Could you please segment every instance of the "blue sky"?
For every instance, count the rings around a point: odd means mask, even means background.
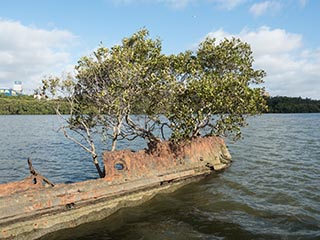
[[[208,35],[220,39],[236,36],[252,45],[255,60],[254,67],[266,70],[267,74],[265,86],[267,91],[273,96],[279,95],[309,97],[315,99],[320,99],[320,34],[318,25],[320,21],[320,1],[315,0],[206,0],[65,0],[0,0],[0,87],[12,87],[14,81],[19,80],[23,82],[25,92],[30,93],[40,85],[41,78],[46,75],[56,75],[60,76],[69,71],[73,71],[73,67],[81,56],[88,55],[102,42],[104,46],[109,47],[120,42],[122,38],[130,35],[143,27],[149,28],[151,37],[158,37],[162,40],[164,53],[169,54],[196,48],[200,41]]]

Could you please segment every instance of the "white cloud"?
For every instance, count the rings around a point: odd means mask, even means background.
[[[171,7],[176,9],[180,9],[185,7],[192,2],[198,1],[196,0],[113,0],[114,3],[118,5],[120,4],[124,4],[141,3],[146,3],[150,4],[155,3],[163,3]]]
[[[211,2],[217,5],[217,7],[221,9],[230,10],[238,6],[247,1],[248,0],[207,0],[207,2]],[[168,4],[169,5],[172,7],[177,8],[183,8],[187,6],[189,4],[193,2],[197,2],[201,3],[201,1],[199,0],[156,0],[156,1]],[[153,2],[155,1],[151,1],[149,2]],[[125,1],[127,0],[123,0]]]
[[[238,6],[244,3],[245,2],[247,1],[245,0],[211,0],[211,1],[216,3],[217,4],[219,8],[224,9],[230,10],[233,9]]]
[[[224,10],[231,10],[245,3],[251,1],[245,0],[112,0],[113,3],[117,5],[140,4],[153,4],[160,3],[176,9],[182,9],[193,3],[201,4],[202,2],[206,2],[211,3],[219,9]],[[262,2],[253,4],[249,10],[253,15],[258,16],[268,13],[272,14],[282,9],[283,9],[283,5],[286,5],[285,1],[279,0],[268,0]],[[307,4],[308,0],[293,0],[302,7],[303,7]],[[103,0],[108,1],[110,0]]]
[[[214,38],[219,42],[221,41],[225,38],[231,38],[233,35],[226,32],[221,28],[219,30],[212,32],[208,33],[206,37]]]
[[[19,22],[0,19],[0,87],[11,88],[15,80],[23,81],[24,89],[31,91],[39,85],[42,75],[61,72],[65,65],[69,63],[70,59],[70,54],[64,49],[70,46],[76,38],[73,34],[67,31],[54,29],[55,30],[47,30],[26,26]]]
[[[174,8],[183,8],[187,6],[191,1],[192,3],[192,0],[158,0],[159,2],[163,2],[168,4]]]
[[[113,0],[114,3],[118,5],[121,4],[145,3],[153,4],[154,3],[163,3],[173,8],[177,9],[181,9],[192,3],[197,3],[195,2],[201,3],[201,1],[199,0]],[[223,9],[230,10],[247,1],[248,0],[205,0],[210,3],[211,2],[217,5],[218,8]]]
[[[304,7],[308,2],[308,0],[299,0],[299,3],[301,7]]]
[[[302,45],[302,36],[298,34],[290,33],[287,32],[283,29],[271,29],[268,27],[264,26],[255,31],[250,31],[247,29],[242,30],[238,36],[250,43],[255,50],[255,54],[271,54],[284,53],[292,51],[301,47]]]
[[[279,11],[282,7],[281,3],[277,1],[266,1],[262,2],[253,4],[249,10],[255,17],[260,16],[267,13],[273,13]]]
[[[303,39],[302,35],[288,32],[283,29],[271,29],[267,27],[262,27],[256,30],[251,30],[245,29],[236,34],[230,34],[222,29],[209,33],[208,36],[215,37],[218,41],[233,36],[241,39],[251,45],[255,61],[253,66],[258,69],[263,69],[267,72],[267,76],[265,79],[265,84],[266,89],[273,96],[279,95],[309,97],[316,99],[320,99],[320,49],[307,49],[303,48]]]

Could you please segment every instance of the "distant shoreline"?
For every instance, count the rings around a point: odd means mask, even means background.
[[[62,99],[50,100],[38,100],[33,98],[33,96],[8,96],[0,95],[0,115],[55,115],[56,113],[55,109],[59,105],[59,110],[61,114],[69,114],[68,109],[67,102]],[[263,113],[320,113],[320,100],[314,100],[307,98],[295,97],[278,96],[274,97],[270,97],[266,98],[268,109],[269,110]]]
[[[6,96],[0,95],[0,115],[55,115],[57,106],[59,106],[59,111],[63,114],[68,113],[67,102],[59,99],[55,100],[40,100],[36,99],[32,96]]]
[[[274,97],[271,97],[267,99],[267,104],[269,109],[267,113],[319,113],[320,111],[320,100],[314,100],[307,98],[295,97],[278,96]]]

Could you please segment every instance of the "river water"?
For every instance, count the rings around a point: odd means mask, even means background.
[[[243,139],[235,143],[228,141],[228,146],[234,161],[230,168],[198,182],[192,183],[170,194],[162,194],[138,207],[123,209],[105,220],[83,225],[75,229],[64,230],[44,237],[43,240],[54,239],[150,239],[154,240],[173,239],[320,239],[320,114],[268,114],[249,119],[249,126],[243,130]],[[35,168],[53,182],[72,182],[95,178],[97,175],[88,155],[79,147],[65,139],[62,133],[56,131],[60,124],[57,116],[0,116],[0,183],[22,179],[28,175],[27,158],[31,157]],[[142,148],[146,146],[139,141],[130,144],[122,143],[120,147]],[[99,147],[101,151],[107,146],[101,144]]]

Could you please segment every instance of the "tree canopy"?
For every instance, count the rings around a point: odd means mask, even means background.
[[[248,44],[234,38],[219,42],[211,38],[206,38],[195,51],[186,51],[178,54],[166,55],[162,53],[160,39],[150,39],[148,29],[143,29],[122,40],[121,44],[108,48],[100,46],[90,56],[86,56],[80,59],[76,67],[77,75],[73,78],[68,75],[65,79],[49,78],[44,80],[44,90],[54,95],[58,92],[63,92],[70,105],[70,114],[63,129],[66,136],[79,144],[86,150],[91,153],[95,163],[97,157],[92,136],[93,130],[108,135],[112,140],[111,151],[116,149],[117,140],[122,138],[131,139],[141,137],[146,140],[150,147],[159,141],[168,140],[176,144],[201,136],[212,135],[240,137],[241,133],[241,127],[246,125],[246,116],[258,114],[265,110],[264,89],[258,86],[262,82],[266,72],[262,70],[255,70],[252,65],[254,60],[252,56],[252,52]],[[79,134],[80,138],[85,139],[87,147],[78,139],[68,134],[67,129],[71,130]]]

